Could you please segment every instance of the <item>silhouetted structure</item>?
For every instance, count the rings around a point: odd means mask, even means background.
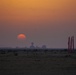
[[[71,53],[74,51],[74,36],[70,37],[68,39],[68,52]]]
[[[46,45],[44,45],[43,44],[42,49],[46,49]]]
[[[34,43],[32,42],[30,47],[31,49],[35,49]]]

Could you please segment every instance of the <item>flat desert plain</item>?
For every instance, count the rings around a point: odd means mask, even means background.
[[[62,52],[56,51],[58,52],[52,51],[46,51],[48,52],[40,51],[42,52],[38,51],[39,52],[35,51],[31,51],[33,52],[29,51],[30,52],[25,51],[16,51],[12,52],[14,51],[8,52],[10,51],[5,51],[5,53],[1,53],[0,51],[0,75],[76,75],[76,53],[68,54],[67,50],[65,53],[64,51]]]

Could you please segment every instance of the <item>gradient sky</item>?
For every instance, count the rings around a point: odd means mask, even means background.
[[[48,46],[46,47],[55,48],[67,48],[67,45],[68,37],[74,35],[75,37],[75,49],[76,47],[76,0],[0,0],[0,47],[14,47],[18,46],[21,47],[25,47],[25,46],[29,47],[31,42],[34,42],[35,44],[35,46],[40,46],[40,47],[45,44],[46,45]],[[17,39],[17,35],[21,33],[24,33],[26,36],[27,37],[26,40],[22,41]]]

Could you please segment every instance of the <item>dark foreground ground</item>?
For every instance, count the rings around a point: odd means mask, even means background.
[[[68,52],[66,51],[4,51],[2,52],[1,50],[0,55],[0,75],[76,75],[76,53],[68,54]]]

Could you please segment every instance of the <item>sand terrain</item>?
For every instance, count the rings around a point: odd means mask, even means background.
[[[55,52],[47,52],[49,51],[45,52],[33,52],[35,51],[31,52],[22,51],[18,51],[16,52],[7,52],[3,54],[4,53],[0,53],[0,75],[76,75],[76,53],[69,54],[71,55],[69,56],[70,55],[66,52],[60,52],[62,53],[58,52],[57,53]]]

